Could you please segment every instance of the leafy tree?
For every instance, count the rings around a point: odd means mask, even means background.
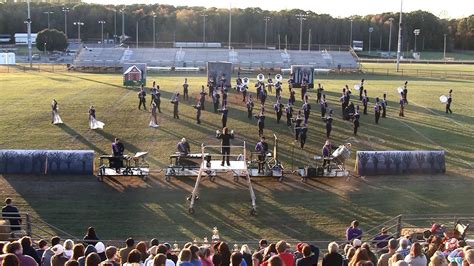
[[[44,29],[38,33],[36,40],[36,45],[37,49],[43,51],[46,47],[46,50],[49,51],[64,51],[67,47],[67,39],[64,33],[55,29]]]

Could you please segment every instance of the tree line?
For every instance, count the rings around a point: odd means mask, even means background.
[[[97,41],[101,39],[101,26],[97,21],[104,21],[104,38],[112,39],[114,35],[122,36],[122,16],[124,20],[125,32],[134,42],[138,23],[139,42],[151,46],[153,38],[153,21],[155,21],[155,40],[160,43],[179,41],[184,42],[203,42],[203,21],[206,20],[206,42],[219,42],[226,46],[228,41],[229,10],[227,9],[163,5],[147,5],[139,4],[118,6],[81,3],[67,6],[45,3],[31,3],[32,32],[38,32],[48,27],[47,12],[54,12],[49,15],[51,28],[64,32],[65,24],[65,7],[69,9],[67,16],[67,38],[77,38],[78,28],[72,23],[80,21],[85,24],[81,28],[81,39],[85,41]],[[326,14],[318,14],[298,9],[275,11],[271,11],[254,8],[238,9],[234,7],[231,11],[232,29],[232,46],[263,47],[265,32],[265,17],[269,17],[267,29],[267,45],[284,48],[288,45],[291,50],[297,48],[300,41],[300,22],[297,18],[297,14],[304,14],[302,41],[304,50],[308,46],[308,38],[311,38],[311,44],[338,45],[350,45],[352,24],[352,40],[364,41],[364,47],[368,50],[370,34],[371,50],[388,50],[389,44],[390,24],[392,24],[390,49],[396,51],[399,20],[399,13],[385,13],[373,15],[336,18]],[[451,19],[442,19],[428,12],[420,10],[403,14],[403,27],[402,45],[404,51],[413,49],[415,41],[414,29],[420,29],[420,33],[417,37],[417,50],[442,50],[444,46],[444,35],[446,34],[448,50],[474,50],[474,15],[465,18]],[[26,32],[26,24],[27,8],[25,3],[0,3],[0,34],[13,34],[19,32]],[[369,28],[374,29],[369,34]]]

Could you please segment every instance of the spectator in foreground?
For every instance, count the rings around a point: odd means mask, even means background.
[[[174,257],[168,258],[168,255],[171,255],[170,251],[170,247],[169,247],[166,245],[164,245],[168,243],[166,243],[162,245],[158,245],[157,254],[157,255],[162,254],[164,254],[167,258],[165,262],[166,264],[166,266],[175,266],[176,263],[171,259]],[[172,255],[175,257],[177,262],[177,258],[176,255]]]
[[[328,253],[324,255],[322,262],[322,266],[338,266],[343,265],[343,257],[338,252],[339,247],[337,243],[335,242],[331,242],[328,246]]]
[[[32,241],[30,237],[26,236],[24,237],[23,237],[19,240],[21,244],[23,251],[23,255],[27,255],[32,257],[38,264],[41,263],[41,259],[38,255],[36,251],[32,246]]]
[[[51,247],[45,250],[43,254],[43,256],[41,260],[41,265],[44,266],[51,266],[51,257],[55,255],[53,251],[52,252],[52,247],[56,246],[56,245],[60,244],[60,238],[57,236],[55,236],[51,238]]]
[[[130,251],[127,258],[126,263],[123,264],[123,266],[135,266],[139,265],[142,266],[143,264],[143,263],[141,259],[141,253],[139,250],[135,249],[134,249]]]
[[[263,261],[263,254],[261,252],[257,251],[252,255],[252,264],[250,265],[255,266],[259,266]]]
[[[202,264],[202,266],[214,266],[213,262],[212,264],[211,252],[209,248],[204,246],[201,246],[199,249],[198,255],[200,260]]]
[[[348,266],[356,266],[357,264],[358,263],[362,261],[370,261],[370,258],[366,249],[362,248],[358,248],[360,249],[357,249],[354,255],[349,262]]]
[[[369,258],[373,265],[377,265],[377,261],[378,261],[377,257],[370,249],[370,247],[368,243],[363,243],[365,244],[362,244],[361,248],[363,248],[367,250],[367,255],[368,253]]]
[[[388,243],[388,252],[386,253],[381,255],[378,261],[377,266],[388,266],[388,262],[391,256],[396,252],[398,245],[398,243],[396,239],[390,239]]]
[[[352,258],[355,254],[356,250],[357,249],[351,246],[352,245],[347,245],[346,247],[347,249],[343,258],[343,266],[348,266],[348,265]]]
[[[118,263],[117,248],[114,246],[110,246],[106,248],[105,254],[107,259],[106,260],[104,263],[107,263],[108,265],[115,266],[120,266],[120,264]]]
[[[71,259],[71,258],[73,254],[74,242],[72,240],[68,239],[64,242],[63,246],[64,248],[64,258],[65,256],[68,260]]]
[[[79,262],[80,266],[84,266],[86,262],[87,257],[92,253],[96,253],[96,250],[94,246],[90,245],[88,245],[85,249],[84,256],[83,256],[78,259],[78,264]]]
[[[243,256],[240,252],[236,251],[231,254],[231,266],[244,266],[246,265],[244,259],[243,261]]]
[[[268,261],[268,266],[286,266],[280,256],[275,255],[271,257]]]
[[[2,216],[5,220],[9,220],[10,224],[11,231],[16,231],[21,230],[21,226],[22,220],[17,207],[13,206],[13,202],[11,198],[6,198],[5,203],[5,205],[2,209]]]
[[[96,252],[99,256],[101,259],[101,261],[105,261],[107,258],[106,259],[105,249],[105,245],[101,242],[97,242],[94,247],[95,247],[96,251]]]
[[[448,262],[441,252],[437,251],[430,259],[429,266],[448,266]]]
[[[84,245],[80,244],[75,244],[73,247],[72,253],[72,257],[69,259],[72,260],[78,261],[80,257],[83,257],[85,253],[85,249]]]
[[[292,254],[286,251],[289,247],[289,246],[285,241],[281,240],[275,246],[279,257],[281,258],[285,266],[294,266],[294,262],[295,262],[293,254]]]
[[[466,251],[464,255],[464,260],[463,264],[464,266],[464,262],[468,265],[474,265],[474,249],[470,249]]]
[[[311,246],[307,244],[303,244],[302,247],[302,251],[303,257],[296,260],[296,266],[310,266],[317,265],[318,261],[318,257],[315,251],[314,253]],[[342,264],[343,263],[339,264],[342,265]]]
[[[99,266],[101,262],[100,256],[97,253],[93,252],[86,257],[85,262],[85,266]]]
[[[41,259],[46,249],[48,249],[48,245],[46,240],[42,239],[40,239],[38,243],[38,249],[36,249],[36,252],[41,262]]]
[[[426,257],[423,253],[421,244],[417,242],[411,246],[410,253],[405,257],[404,261],[408,263],[409,265],[410,266],[425,266],[427,265],[427,261]]]
[[[85,236],[83,237],[84,243],[86,246],[89,245],[95,245],[99,240],[98,236],[96,235],[95,228],[93,227],[89,227]]]
[[[265,239],[261,239],[259,242],[259,252],[261,252],[263,254],[264,249],[268,246],[268,241]]]
[[[120,265],[123,265],[127,260],[129,254],[134,248],[134,241],[132,238],[128,238],[126,241],[126,247],[122,248],[119,252],[120,258]]]
[[[140,250],[141,256],[141,262],[143,263],[147,258],[147,247],[146,242],[142,241],[140,241],[136,246],[136,248],[139,252]]]
[[[51,266],[64,266],[64,265],[68,260],[69,259],[64,256],[64,247],[60,244],[53,246],[52,250],[54,253],[54,254],[51,259]]]
[[[240,251],[242,254],[246,264],[249,266],[253,265],[252,264],[252,253],[248,245],[247,244],[243,244],[245,245],[242,245]]]
[[[403,237],[399,239],[399,248],[397,249],[397,253],[401,254],[404,258],[405,257],[410,253],[410,250],[408,246],[409,242],[409,240],[407,238]]]
[[[188,249],[184,248],[186,249],[182,249],[179,255],[178,264],[176,265],[181,266],[193,266],[193,264],[191,262],[191,255],[192,257],[191,251],[192,250]]]
[[[191,258],[191,262],[192,262],[194,266],[202,266],[201,260],[200,260],[198,255],[199,249],[197,246],[193,245],[191,245],[190,248],[192,254]]]
[[[396,265],[397,262],[402,262],[400,261],[404,262],[404,256],[397,252],[389,259],[388,265],[389,263],[389,266],[393,266]]]
[[[20,242],[18,241],[13,241],[15,242],[8,243],[5,245],[3,250],[6,254],[10,253],[15,255],[18,259],[20,263],[21,266],[38,266],[37,262],[30,256],[26,255],[23,255],[23,250]],[[3,265],[2,257],[0,257],[0,262]]]
[[[353,220],[355,221],[352,221],[351,226],[347,228],[346,233],[346,240],[351,241],[355,239],[361,239],[363,233],[361,229],[359,229],[359,223],[357,220]]]
[[[1,260],[2,263],[0,264],[3,266],[20,266],[20,262],[18,258],[18,257],[13,254],[9,253],[2,255]]]
[[[220,257],[220,264],[217,266],[229,266],[230,264],[231,253],[229,247],[226,242],[221,242],[218,247],[218,253]]]
[[[75,260],[70,260],[66,262],[65,265],[66,266],[80,266],[78,262]]]
[[[157,254],[159,255],[156,255],[152,261],[152,262],[151,266],[166,266],[166,262],[167,258],[166,255],[162,254]]]

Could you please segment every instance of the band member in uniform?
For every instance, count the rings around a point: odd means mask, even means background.
[[[351,103],[345,108],[343,115],[343,119],[346,120],[350,120],[353,116],[355,112],[355,108],[353,102],[349,102]]]
[[[407,87],[408,81],[406,81],[404,85],[403,92],[403,99],[405,104],[408,104],[407,95],[407,91],[408,93]]]
[[[240,88],[240,90],[242,93],[242,102],[246,102],[247,95],[247,91],[248,89],[247,85],[242,84]]]
[[[268,152],[268,145],[265,140],[265,136],[261,136],[260,141],[256,144],[255,149],[255,150],[258,154],[258,173],[263,173],[263,171],[266,159],[266,156]]]
[[[230,152],[230,140],[234,138],[234,136],[233,132],[228,133],[228,128],[224,127],[221,133],[217,130],[216,138],[221,139],[221,145],[222,161],[221,166],[224,166],[224,162],[227,162],[227,166],[230,166],[229,158]]]
[[[256,85],[255,83],[256,90],[257,100],[261,99],[260,98],[261,91],[262,91],[264,87],[264,83],[263,82],[257,81]]]
[[[323,165],[322,167],[324,168],[326,165],[327,164],[328,166],[327,171],[329,172],[330,157],[331,153],[332,147],[330,140],[326,140],[325,144],[322,149]]]
[[[90,107],[88,111],[89,115],[88,119],[89,121],[89,125],[90,129],[103,129],[104,125],[105,125],[104,123],[97,120],[96,119],[96,111],[94,107],[95,106],[90,106]]]
[[[301,128],[300,127],[299,140],[301,149],[304,149],[304,146],[306,142],[307,136],[307,134],[308,128],[306,123],[305,122]]]
[[[320,103],[321,99],[322,93],[324,90],[320,83],[318,83],[318,87],[316,91],[317,91],[317,102]]]
[[[375,122],[377,125],[380,118],[381,107],[380,104],[378,96],[377,98],[376,96],[374,108],[375,120]]]
[[[309,103],[308,95],[305,95],[304,101],[304,105],[303,103],[302,108],[304,116],[304,123],[307,124],[309,119],[310,114],[311,106]]]
[[[145,92],[143,84],[142,84],[139,93],[138,91],[139,104],[138,109],[141,109],[142,104],[143,106],[146,111],[146,92]]]
[[[223,73],[220,79],[220,86],[223,91],[225,89],[227,85],[226,81],[227,81],[226,75],[227,74]],[[204,111],[204,108],[203,109]]]
[[[217,113],[218,111],[219,106],[220,102],[220,96],[218,92],[216,91],[218,90],[213,90],[212,95],[213,105],[214,109],[214,113]]]
[[[271,73],[269,73],[268,76],[267,84],[268,90],[271,94],[272,92],[272,88],[274,85],[273,81],[271,77]]]
[[[368,91],[364,90],[364,94],[362,99],[363,109],[363,114],[366,115],[367,115],[367,108],[369,100],[367,96],[367,92]]]
[[[155,103],[157,107],[159,113],[161,113],[161,107],[160,109],[161,101],[161,94],[159,85],[157,85],[155,89],[155,91],[152,95],[152,99]]]
[[[189,86],[187,82],[187,78],[186,77],[183,85],[183,100],[185,100],[185,101],[189,100],[188,89]]]
[[[321,113],[321,117],[323,118],[325,117],[328,105],[326,99],[325,95],[323,93],[322,98],[320,102]]]
[[[151,113],[151,119],[149,125],[151,127],[155,128],[159,126],[158,124],[157,117],[157,106],[155,102],[156,101],[151,101],[151,107],[150,105]]]
[[[287,126],[291,128],[292,128],[293,111],[292,105],[289,103],[288,103],[285,108],[285,110],[287,121]]]
[[[181,158],[181,157],[185,157],[189,154],[191,153],[190,146],[186,139],[182,137],[181,141],[177,144],[176,148],[179,155],[179,156],[177,159],[177,163],[179,166]],[[184,164],[182,169],[184,170]]]
[[[276,97],[280,97],[281,95],[282,87],[282,83],[279,81],[278,81],[275,83]]]
[[[359,92],[359,100],[362,101],[363,97],[364,85],[364,81],[366,80],[362,79],[360,83]]]
[[[222,127],[225,128],[227,123],[228,114],[228,110],[226,106],[227,105],[223,105],[222,109],[217,110],[221,113],[222,113],[221,119],[222,123]]]
[[[353,132],[354,136],[357,136],[357,132],[360,125],[359,118],[360,120],[359,105],[357,105],[355,111],[355,112],[353,116]]]
[[[381,102],[382,112],[382,117],[385,118],[386,116],[386,109],[387,105],[386,94],[386,93],[383,94],[383,98]]]
[[[452,111],[450,107],[452,102],[452,88],[449,92],[447,99],[446,108],[446,113],[450,112],[448,113],[452,114]]]
[[[400,94],[400,102],[399,100],[400,108],[399,115],[400,117],[404,117],[404,104],[405,106],[404,94],[402,91]]]
[[[346,90],[345,86],[342,91],[342,94],[340,98],[341,105],[342,111],[343,114],[344,112],[344,111],[347,106],[346,104],[347,102],[346,98],[347,98]]]
[[[249,119],[252,119],[253,113],[252,115],[253,111],[254,104],[253,101],[251,93],[250,95],[249,93],[246,104],[248,116]]]
[[[301,83],[301,100],[303,101],[306,95],[307,91],[308,85],[305,79],[303,78],[302,82]]]
[[[260,92],[260,96],[259,98],[261,102],[261,105],[265,105],[265,104],[267,97],[268,94],[266,89],[264,87]]]
[[[222,90],[222,98],[221,107],[224,107],[222,106],[227,105],[227,101],[228,95],[226,91],[224,90]]]
[[[288,88],[289,92],[291,92],[293,85],[294,77],[294,73],[290,74],[290,76],[288,80]]]
[[[239,91],[241,88],[242,84],[242,80],[240,76],[240,72],[237,73],[236,85],[235,90]]]
[[[123,167],[123,160],[122,162],[124,150],[124,146],[121,142],[119,138],[115,138],[114,143],[112,143],[112,152],[114,157],[113,162],[111,166],[112,167],[115,167],[116,171],[119,172],[120,168]]]
[[[214,78],[210,75],[208,79],[208,85],[207,83],[209,94],[210,95],[212,95],[215,87],[215,83]]]
[[[277,120],[277,124],[279,124],[282,116],[283,110],[284,105],[281,102],[280,98],[277,98],[277,102],[274,105],[274,109],[276,113]]]
[[[264,127],[265,121],[265,116],[264,112],[265,110],[263,105],[260,112],[258,115],[255,115],[256,120],[257,118],[257,122],[258,128],[259,136],[263,136]]]
[[[204,86],[202,86],[200,94],[200,99],[199,99],[202,111],[203,110],[205,110],[205,98],[207,94],[205,91]]]
[[[201,106],[199,100],[198,103],[195,105],[192,106],[196,109],[196,118],[197,124],[201,124],[200,118],[201,116]]]
[[[299,139],[301,125],[303,121],[303,118],[301,116],[301,110],[298,110],[296,118],[294,120],[294,124],[295,140],[298,141]]]
[[[174,94],[171,100],[171,102],[173,105],[173,116],[175,119],[179,119],[179,96],[180,94],[178,92]]]
[[[289,103],[292,105],[294,105],[296,100],[295,97],[295,92],[291,87],[290,90]]]
[[[56,100],[54,98],[51,105],[52,111],[52,124],[61,124],[63,123],[59,115],[58,110],[58,104]]]
[[[328,139],[330,138],[330,134],[332,130],[332,121],[333,123],[332,113],[333,113],[331,109],[329,112],[329,115],[324,119],[326,123],[326,135]]]

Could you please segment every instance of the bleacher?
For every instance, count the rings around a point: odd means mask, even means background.
[[[126,49],[122,48],[92,48],[88,47],[81,50],[74,61],[73,65],[77,67],[95,67],[99,66],[110,67],[118,67],[125,63],[145,63],[149,66],[160,67],[194,67],[205,68],[208,61],[225,61],[234,63],[234,67],[247,68],[288,68],[292,65],[310,65],[319,69],[336,69],[339,65],[345,69],[354,69],[358,68],[358,64],[357,59],[348,51],[306,51],[262,50],[241,49],[231,50],[214,48],[206,49],[200,49],[192,48],[188,49],[176,48],[130,48]]]

